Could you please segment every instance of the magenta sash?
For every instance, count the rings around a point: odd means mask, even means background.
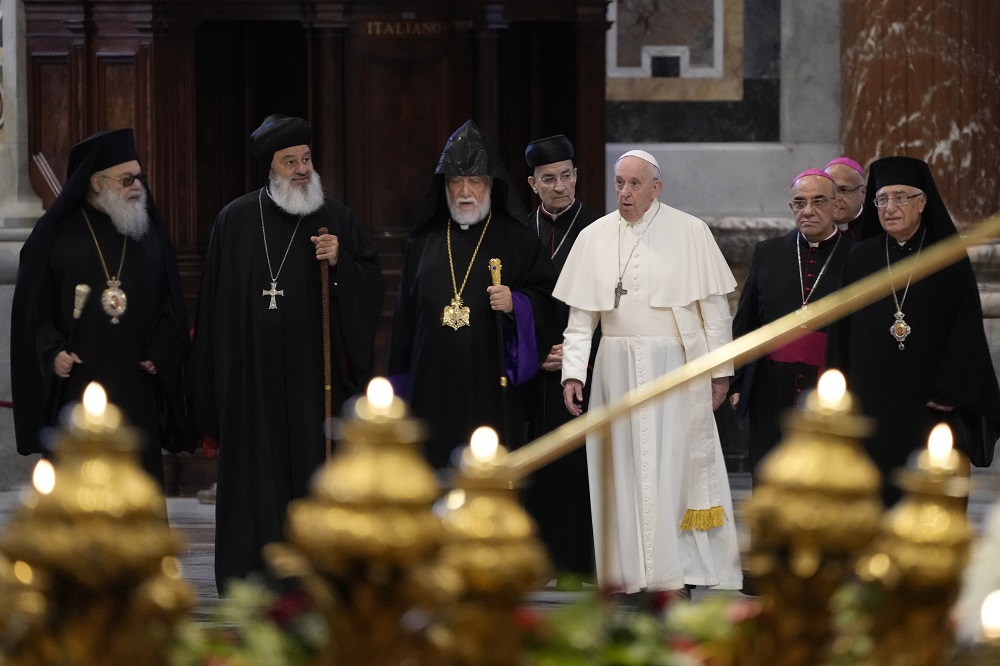
[[[768,355],[769,359],[777,362],[790,363],[801,363],[817,367],[822,369],[824,362],[824,356],[827,333],[811,332],[804,336],[774,351]]]

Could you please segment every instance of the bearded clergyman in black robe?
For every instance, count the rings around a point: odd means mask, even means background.
[[[196,426],[219,443],[216,515],[216,581],[221,593],[227,580],[265,569],[260,549],[267,543],[281,540],[288,502],[307,495],[309,479],[325,459],[323,336],[321,261],[328,264],[333,416],[338,414],[345,399],[364,388],[373,368],[374,337],[383,295],[383,282],[378,258],[363,225],[349,208],[325,196],[311,160],[312,128],[306,120],[274,114],[251,135],[251,152],[268,174],[266,186],[235,199],[220,212],[213,227],[203,267],[194,342],[194,387]]]
[[[403,264],[393,325],[389,371],[416,416],[427,421],[431,429],[425,451],[434,468],[447,467],[454,449],[467,443],[478,426],[490,426],[500,434],[503,445],[514,448],[523,442],[524,384],[534,376],[559,332],[553,328],[551,293],[557,273],[534,232],[525,226],[525,211],[511,188],[508,173],[481,129],[469,120],[449,138],[439,161],[421,213],[404,248]],[[491,258],[501,261],[501,284],[493,287],[489,265]]]
[[[190,429],[181,387],[182,373],[189,346],[189,334],[177,264],[162,218],[145,185],[132,128],[98,132],[71,148],[67,179],[58,197],[36,224],[22,248],[12,305],[11,328],[11,374],[17,447],[20,454],[48,453],[44,428],[53,424],[63,404],[80,401],[89,382],[100,382],[109,399],[138,430],[143,440],[140,457],[143,468],[163,486],[162,447],[175,452],[194,450],[195,440]],[[87,285],[91,291],[78,317],[74,318],[76,285]]]
[[[980,298],[970,259],[965,258],[917,282],[904,273],[892,270],[893,293],[841,320],[832,329],[830,365],[844,369],[849,388],[859,398],[862,410],[877,420],[877,431],[866,443],[867,450],[883,474],[883,498],[889,506],[901,496],[891,481],[891,471],[904,465],[912,453],[927,446],[930,431],[939,422],[950,424],[957,448],[964,452],[975,466],[989,466],[1000,431],[1000,394],[984,330]],[[886,157],[870,165],[861,242],[852,249],[844,275],[845,285],[890,267],[957,232],[925,161],[907,157]]]
[[[809,169],[796,176],[791,185],[789,205],[794,214],[796,228],[780,237],[764,240],[756,245],[733,322],[733,338],[739,338],[794,311],[808,308],[809,304],[839,289],[852,241],[846,234],[840,233],[834,221],[838,194],[836,182],[824,171]],[[754,473],[761,460],[781,439],[781,416],[796,404],[801,394],[815,388],[824,363],[828,331],[812,332],[737,370],[730,388],[730,400],[739,415],[749,416],[749,458]]]
[[[560,583],[567,580],[562,574],[591,578],[594,572],[594,549],[586,450],[581,447],[538,469],[527,479],[523,495],[525,507],[537,523]],[[546,249],[558,273],[580,233],[600,216],[576,197],[577,171],[574,146],[564,134],[531,141],[525,149],[525,160],[532,173],[528,178],[529,185],[540,199],[539,206],[528,215],[528,228],[534,231]],[[562,370],[562,336],[544,359],[539,373],[528,388],[528,437],[537,438],[574,419],[563,403]],[[565,330],[569,317],[569,307],[557,299],[553,299],[558,331]],[[597,352],[600,335],[599,330],[593,338],[590,367]],[[589,398],[590,380],[585,385],[584,405]]]

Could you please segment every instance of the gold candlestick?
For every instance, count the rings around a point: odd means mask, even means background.
[[[453,664],[506,665],[519,663],[522,644],[522,629],[515,623],[515,611],[528,593],[539,588],[547,581],[550,569],[546,552],[537,537],[533,522],[517,501],[513,491],[513,476],[505,460],[507,452],[498,442],[496,433],[488,428],[480,428],[474,433],[469,447],[463,451],[456,488],[439,502],[437,509],[442,516],[446,538],[439,558],[442,567],[457,574],[461,584],[461,595],[455,604],[446,609],[446,623],[453,635]]]
[[[289,505],[287,533],[289,543],[267,545],[264,555],[276,574],[299,579],[329,623],[330,641],[316,662],[374,666],[416,659],[426,650],[421,637],[404,627],[402,616],[416,606],[433,604],[451,587],[431,565],[441,542],[441,523],[429,509],[440,493],[433,472],[417,449],[426,431],[422,424],[406,417],[405,404],[394,396],[387,381],[378,377],[369,385],[368,396],[357,401],[354,418],[346,421],[336,455],[315,476],[311,496]]]
[[[174,626],[194,605],[191,591],[181,578],[177,554],[182,546],[180,539],[167,529],[164,499],[157,485],[136,463],[137,433],[123,422],[119,410],[106,402],[103,390],[94,383],[86,391],[83,405],[74,406],[57,437],[55,465],[44,459],[36,466],[34,485],[0,537],[0,552],[7,558],[0,571],[0,588],[5,596],[0,603],[0,624],[8,627],[3,653],[7,664],[38,664],[61,663],[105,665],[167,664],[166,651]]]
[[[916,468],[897,471],[897,485],[905,491],[904,498],[884,516],[880,534],[865,557],[859,562],[858,573],[880,592],[883,598],[872,632],[876,644],[870,663],[882,666],[937,666],[954,638],[948,614],[957,597],[961,576],[967,562],[972,534],[966,515],[966,505],[969,492],[968,461],[963,455],[951,448],[951,431],[943,423],[932,431],[928,449],[919,454]]]
[[[856,555],[875,534],[881,507],[878,497],[880,474],[860,446],[860,440],[872,431],[872,420],[859,415],[839,371],[824,373],[817,389],[808,395],[803,409],[788,413],[785,438],[761,463],[758,472],[759,483],[743,510],[750,527],[751,544],[744,563],[760,590],[762,601],[759,630],[753,644],[744,651],[741,663],[777,666],[802,666],[820,663],[832,635],[829,598],[853,572]]]

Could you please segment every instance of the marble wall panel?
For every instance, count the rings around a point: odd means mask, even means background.
[[[997,185],[1000,162],[1000,2],[963,2],[940,0],[845,0],[843,30],[843,143],[863,164],[887,155],[906,154],[929,162],[943,196],[959,225],[970,224],[1000,209],[1000,189]]]

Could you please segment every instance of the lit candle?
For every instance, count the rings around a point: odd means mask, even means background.
[[[981,608],[981,618],[983,633],[987,639],[995,639],[1000,638],[1000,590],[995,590],[988,595],[984,601]]]
[[[492,428],[484,426],[476,429],[473,433],[470,442],[470,447],[473,456],[476,461],[486,463],[490,463],[495,461],[497,454],[499,443],[498,435]]]
[[[840,407],[844,399],[846,392],[846,380],[844,376],[840,371],[834,370],[827,370],[819,379],[817,387],[817,391],[819,402],[819,408],[836,409]]]
[[[101,425],[104,421],[104,417],[107,407],[107,397],[105,392],[101,385],[95,382],[90,382],[86,388],[83,395],[83,403],[87,424]]]
[[[952,456],[953,440],[952,433],[948,425],[944,423],[940,423],[933,428],[928,440],[928,460],[929,466],[933,469],[944,469],[950,467],[950,461]]]
[[[55,483],[55,469],[51,462],[47,459],[40,459],[33,470],[32,483],[35,489],[42,495],[48,495],[54,489]]]
[[[371,380],[367,388],[367,396],[369,407],[374,415],[381,416],[388,416],[394,397],[394,392],[391,384],[385,377],[376,377]]]

